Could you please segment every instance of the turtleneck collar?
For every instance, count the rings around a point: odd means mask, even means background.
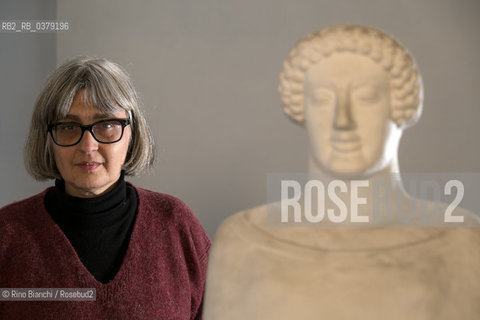
[[[62,179],[55,179],[55,189],[54,187],[55,196],[59,202],[59,204],[65,208],[69,213],[94,214],[99,213],[109,209],[113,204],[114,206],[125,200],[127,188],[126,187],[126,183],[124,179],[124,171],[122,170],[119,180],[115,184],[114,188],[102,195],[91,198],[83,198],[72,196],[66,193],[65,188],[65,181]]]
[[[93,225],[98,227],[112,225],[128,211],[128,196],[130,191],[124,179],[124,171],[122,171],[119,179],[116,183],[113,189],[100,196],[92,198],[83,198],[72,196],[66,193],[65,188],[65,181],[60,179],[55,180],[55,188],[47,195],[48,210],[56,222],[64,226],[68,225],[80,227]]]

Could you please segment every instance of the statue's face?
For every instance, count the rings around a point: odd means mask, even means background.
[[[401,132],[391,120],[390,113],[390,91],[389,78],[387,72],[369,58],[355,53],[344,52],[334,54],[328,58],[324,58],[306,72],[304,86],[305,124],[309,137],[313,165],[320,171],[337,174],[354,175],[370,174],[383,169],[391,162],[396,153]]]

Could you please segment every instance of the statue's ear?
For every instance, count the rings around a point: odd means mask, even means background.
[[[391,116],[392,120],[396,123],[399,128],[404,129],[408,128],[416,124],[420,118],[423,110],[423,85],[419,74],[416,78],[416,83],[412,90],[403,96],[401,96],[401,92],[392,92],[392,103]]]
[[[418,121],[420,119],[423,107],[423,103],[420,103],[407,109],[403,110],[400,111],[402,112],[395,112],[395,109],[392,115],[392,120],[396,123],[397,127],[403,130],[404,130],[416,124]]]
[[[404,72],[391,79],[391,117],[400,129],[405,129],[412,126],[417,123],[421,115],[423,108],[423,83],[420,73],[413,60],[414,59],[410,57],[408,65]]]

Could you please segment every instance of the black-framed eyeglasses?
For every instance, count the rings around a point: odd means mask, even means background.
[[[122,139],[125,127],[130,124],[130,120],[126,119],[108,119],[95,122],[89,125],[84,125],[74,122],[57,122],[48,125],[48,131],[56,144],[63,147],[74,146],[80,142],[86,130],[90,132],[96,141],[105,144],[109,144],[117,142]]]

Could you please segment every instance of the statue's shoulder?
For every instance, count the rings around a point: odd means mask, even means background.
[[[215,241],[226,241],[238,238],[249,238],[249,235],[258,231],[258,227],[266,224],[267,218],[267,205],[263,205],[240,211],[234,214],[223,221],[217,230],[215,237]]]

